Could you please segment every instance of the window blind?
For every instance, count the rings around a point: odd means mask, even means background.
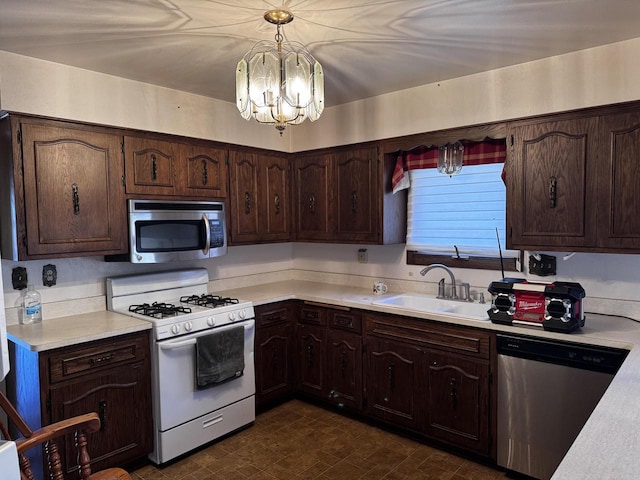
[[[480,165],[465,165],[460,173],[451,177],[438,173],[436,168],[418,169],[409,171],[411,185],[408,198],[408,214],[407,249],[428,253],[493,257],[499,257],[497,230],[503,257],[515,258],[519,256],[519,251],[505,251],[506,197],[506,189],[501,177],[503,163],[493,163]]]

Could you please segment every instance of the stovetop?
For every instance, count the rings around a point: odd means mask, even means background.
[[[208,273],[205,269],[193,269],[159,273],[107,278],[107,302],[109,310],[135,317],[152,323],[155,339],[161,340],[218,327],[239,321],[254,318],[254,311],[252,302],[207,293]]]

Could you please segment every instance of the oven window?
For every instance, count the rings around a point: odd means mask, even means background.
[[[204,249],[206,237],[202,220],[198,220],[152,221],[139,221],[135,222],[136,235],[136,248],[138,252],[170,252],[196,250]]]

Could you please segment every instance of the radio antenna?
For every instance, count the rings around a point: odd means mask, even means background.
[[[504,267],[503,257],[501,247],[499,235],[497,226],[496,229],[496,234],[498,247],[499,251],[500,259],[501,272],[503,280],[505,278]]]

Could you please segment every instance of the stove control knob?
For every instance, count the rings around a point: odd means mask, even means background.
[[[190,332],[192,330],[193,326],[192,322],[190,321],[189,321],[185,323],[184,327],[187,332]]]
[[[171,332],[174,334],[178,334],[180,331],[180,326],[177,324],[173,324],[171,328]]]
[[[233,322],[234,321],[236,320],[236,316],[235,312],[230,312],[228,315],[229,320]]]
[[[212,316],[211,316],[207,318],[207,325],[211,327],[215,326],[215,318]]]
[[[239,318],[241,319],[245,319],[246,317],[246,312],[244,309],[239,312]]]

